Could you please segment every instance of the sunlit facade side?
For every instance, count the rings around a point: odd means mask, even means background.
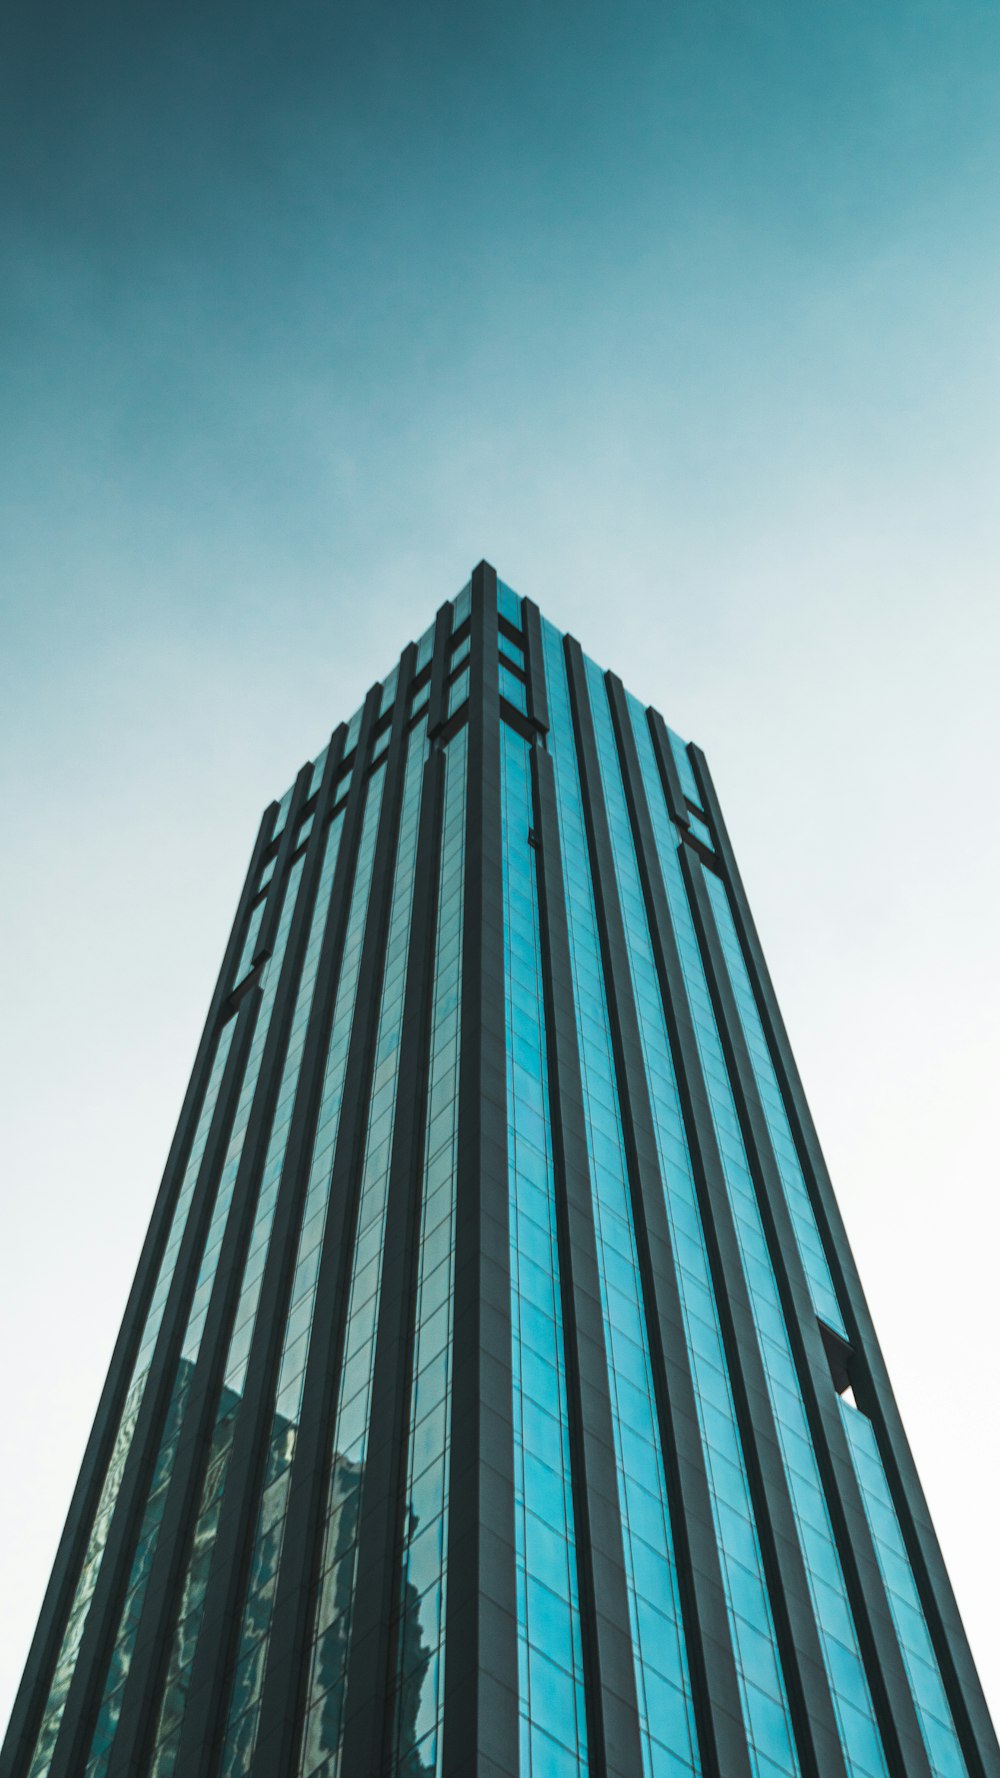
[[[2,1754],[3,1778],[1000,1778],[1000,1753],[896,1408],[705,760],[483,564],[262,820],[176,1134]]]

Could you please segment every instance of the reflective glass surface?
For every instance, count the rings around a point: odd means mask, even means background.
[[[341,1107],[385,773],[370,777],[322,1087],[281,1357],[271,1437],[254,1534],[247,1595],[243,1606],[220,1770],[230,1778],[248,1773],[255,1743],[295,1448],[295,1434],[300,1412],[316,1288]]]
[[[561,1302],[534,853],[528,838],[533,821],[529,745],[506,724],[501,734],[508,1153],[509,1179],[516,1575],[519,1657],[520,1778],[578,1778],[587,1772],[587,1740]]]
[[[792,1778],[798,1767],[741,1440],[738,1431],[715,1294],[692,1170],[603,672],[588,660],[586,670],[643,1050],[660,1168],[672,1241],[715,1529],[723,1558],[721,1566],[747,1738],[755,1771],[765,1778]]]
[[[967,1772],[916,1587],[872,1425],[866,1416],[841,1397],[840,1406],[876,1552],[919,1721],[934,1778],[967,1778]]]
[[[154,1778],[165,1778],[173,1772],[192,1665],[196,1652],[216,1537],[272,1229],[327,916],[343,821],[339,815],[327,830],[319,880],[247,1255],[212,1436],[209,1457],[169,1660],[165,1692],[155,1738],[152,1771]]]
[[[345,1685],[356,1574],[359,1495],[367,1449],[386,1214],[421,789],[426,751],[425,728],[421,723],[410,734],[372,1080],[337,1406],[330,1456],[330,1477],[320,1574],[314,1604],[307,1711],[299,1771],[306,1778],[318,1770],[337,1769],[341,1745]]]
[[[261,976],[261,1002],[240,1091],[236,1115],[216,1193],[174,1379],[167,1420],[156,1461],[108,1669],[102,1700],[84,1778],[101,1778],[106,1769],[119,1718],[122,1699],[174,1463],[183,1428],[184,1412],[210,1303],[254,1096],[303,865],[301,857],[290,871],[273,953]]]
[[[468,730],[465,726],[446,749],[443,825],[435,945],[426,1131],[421,1196],[416,1308],[406,1465],[406,1498],[398,1611],[390,1770],[394,1778],[440,1778],[442,1763],[451,1387],[451,1337],[453,1306],[455,1187],[458,1126],[459,1052],[465,871],[466,778]]]
[[[773,1270],[677,853],[676,830],[668,820],[661,790],[652,775],[652,752],[641,707],[633,700],[630,707],[686,989],[741,1252],[741,1257],[821,1642],[849,1772],[880,1778],[886,1769],[870,1695],[809,1429]]]
[[[645,1778],[671,1778],[700,1771],[662,1453],[659,1436],[597,926],[562,639],[549,624],[542,625],[551,722],[549,741],[555,772],[583,1086],[615,1448]]]

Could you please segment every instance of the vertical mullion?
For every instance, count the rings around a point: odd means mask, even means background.
[[[846,1778],[846,1769],[771,1402],[697,1041],[690,1013],[684,975],[622,682],[609,673],[606,680],[652,948],[714,1286],[726,1358],[795,1734],[804,1778]]]
[[[412,644],[401,660],[386,764],[377,768],[386,772],[375,850],[325,1230],[314,1307],[295,1456],[290,1478],[285,1537],[279,1570],[254,1761],[255,1778],[287,1778],[296,1769],[308,1672],[315,1584],[323,1537],[324,1510],[330,1466],[330,1442],[340,1381],[346,1308],[357,1213],[359,1177],[367,1119],[407,751],[408,692],[415,654]],[[364,769],[360,742],[354,772]]]
[[[655,1139],[638,1017],[634,1001],[623,915],[618,896],[612,847],[582,653],[574,639],[566,637],[565,648],[626,1154],[662,1451],[665,1467],[688,1660],[704,1772],[712,1778],[750,1778],[751,1764],[742,1722],[740,1695],[678,1283]]]
[[[891,1385],[883,1356],[745,892],[707,762],[701,750],[693,746],[688,750],[712,831],[737,931],[797,1150],[853,1350],[851,1379],[859,1405],[872,1422],[957,1733],[972,1778],[1000,1778],[1000,1749]]]
[[[592,1778],[633,1778],[642,1770],[642,1754],[601,1297],[572,976],[572,969],[552,759],[536,746],[531,753],[538,868],[540,942],[545,1001],[545,1023],[569,1418],[571,1460],[588,1722],[588,1748]]]
[[[167,1237],[177,1193],[182,1181],[208,1083],[226,1002],[243,939],[244,927],[279,805],[272,803],[264,810],[200,1042],[87,1447],[65,1523],[0,1756],[2,1778],[21,1778],[30,1762],[123,1408]]]
[[[497,592],[495,569],[481,562],[472,575],[466,853],[455,1227],[455,1259],[443,1771],[446,1778],[514,1778],[518,1768],[518,1727],[511,1324],[506,1107],[506,1053]]]
[[[681,863],[752,1177],[759,1203],[812,1439],[891,1778],[930,1778],[930,1767],[877,1559],[821,1335],[772,1147],[766,1120],[704,880],[702,862],[687,845],[681,849]]]

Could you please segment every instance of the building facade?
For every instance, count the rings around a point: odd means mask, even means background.
[[[897,1411],[705,760],[482,565],[263,821],[0,1763],[1,1778],[884,1778],[1000,1778],[1000,1753]]]

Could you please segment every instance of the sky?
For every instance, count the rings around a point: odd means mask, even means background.
[[[987,0],[716,0],[370,4],[11,0],[0,23],[0,791],[7,814],[0,1073],[6,1158],[0,1276],[0,1366],[10,1438],[0,1473],[0,1721],[13,1699],[261,811],[483,558],[707,750],[984,1684],[1000,1717],[996,1279],[999,851],[994,813],[1000,752],[1000,9]]]

